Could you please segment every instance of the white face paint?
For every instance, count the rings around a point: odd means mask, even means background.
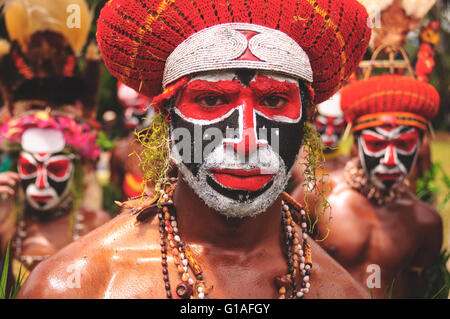
[[[172,146],[172,155],[185,179],[194,191],[205,203],[216,211],[228,217],[252,217],[264,211],[273,203],[283,190],[290,176],[290,171],[296,159],[301,143],[302,114],[299,84],[297,80],[283,75],[272,76],[265,72],[258,72],[249,79],[248,85],[244,85],[236,73],[225,71],[197,75],[192,78],[178,98],[177,105],[171,112]],[[194,140],[193,146],[181,147],[180,139],[177,135],[180,129],[186,131]],[[202,143],[208,144],[212,135],[218,144],[207,153]],[[191,150],[197,147],[201,155],[200,161],[191,160]],[[289,145],[280,140],[294,137]],[[266,99],[271,101],[274,107],[267,106]],[[197,131],[200,135],[200,140],[195,139]],[[205,99],[212,98],[209,103],[204,103]],[[231,128],[234,134],[227,134]]]

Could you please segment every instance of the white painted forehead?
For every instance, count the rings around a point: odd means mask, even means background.
[[[231,81],[236,79],[236,71],[220,70],[222,71],[211,71],[199,73],[195,75],[191,78],[189,82],[196,80],[202,80],[211,82],[226,81]],[[261,71],[256,71],[255,78],[251,81],[255,81],[256,76],[260,75],[277,80],[281,82],[287,82],[294,83],[298,85],[298,79],[291,76],[273,72]]]
[[[61,131],[55,129],[47,128],[33,128],[26,130],[23,134],[21,143],[23,150],[32,153],[55,153],[59,152],[63,150],[65,145],[65,140],[63,135]]]
[[[341,97],[340,92],[338,92],[329,99],[317,105],[319,114],[324,115],[322,116],[339,117],[343,117],[343,113],[340,106],[341,102]]]

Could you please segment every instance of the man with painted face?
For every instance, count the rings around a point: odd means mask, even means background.
[[[20,269],[25,278],[37,264],[69,243],[109,220],[108,214],[103,211],[97,211],[80,206],[81,194],[83,188],[81,176],[81,160],[92,160],[100,153],[96,141],[96,134],[88,124],[78,122],[68,116],[52,115],[47,112],[37,112],[13,119],[0,128],[2,135],[0,142],[10,149],[20,150],[14,158],[17,165],[17,173],[9,172],[0,175],[0,193],[2,197],[0,208],[1,221],[0,226],[1,247],[4,254],[9,240],[11,239],[11,274],[17,277]],[[16,197],[16,208],[12,203]]]
[[[439,103],[439,95],[433,87],[414,78],[400,75],[381,75],[349,84],[341,91],[343,112],[347,121],[351,124],[360,156],[348,162],[344,170],[331,175],[333,189],[327,197],[331,207],[328,217],[319,222],[319,230],[324,234],[329,233],[322,246],[334,257],[359,281],[373,288],[373,293],[376,298],[385,298],[391,288],[393,298],[424,297],[423,288],[419,274],[423,274],[438,259],[442,241],[442,225],[440,216],[432,207],[418,200],[405,184],[405,180],[415,163],[428,122],[437,114]]]
[[[370,32],[366,23],[367,15],[363,7],[353,0],[327,2],[303,0],[294,3],[277,0],[261,1],[248,6],[241,1],[229,1],[225,7],[221,1],[145,1],[113,0],[104,7],[98,21],[98,40],[107,66],[113,74],[132,87],[153,98],[153,105],[158,115],[141,139],[149,149],[141,165],[152,165],[147,172],[156,184],[156,196],[147,196],[120,204],[124,212],[94,233],[71,245],[39,266],[22,289],[20,297],[107,298],[347,298],[361,298],[369,296],[340,266],[309,238],[306,229],[306,212],[283,191],[301,146],[304,126],[314,101],[321,102],[333,94],[353,71],[367,46]],[[70,264],[77,264],[81,274],[80,289],[71,289],[67,284],[67,273],[61,270]],[[166,178],[169,152],[179,171],[177,180]]]
[[[144,189],[144,181],[142,169],[139,166],[139,161],[137,156],[129,156],[134,152],[140,153],[143,147],[136,140],[135,132],[149,126],[152,118],[155,114],[151,103],[151,99],[139,93],[133,89],[120,82],[118,82],[117,97],[124,109],[124,124],[130,135],[117,140],[111,154],[111,181],[122,190],[122,199],[126,200],[129,198],[141,195]]]
[[[320,134],[323,147],[323,151],[325,160],[324,167],[315,173],[317,174],[327,174],[332,171],[343,168],[348,160],[348,156],[344,155],[339,147],[339,144],[346,127],[346,123],[340,106],[341,100],[340,93],[338,92],[325,102],[320,103],[317,107],[317,114],[314,120],[314,129]],[[304,179],[302,175],[302,158],[300,155],[299,163],[292,169],[292,174],[295,185],[299,185],[291,193],[294,198],[298,199],[302,199],[304,195]]]

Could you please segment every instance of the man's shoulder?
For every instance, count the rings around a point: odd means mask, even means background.
[[[332,211],[332,215],[335,217],[339,216],[346,217],[356,217],[360,219],[361,215],[367,216],[369,210],[373,209],[373,204],[362,194],[350,186],[341,175],[331,175],[332,183],[333,187],[331,191],[327,196],[327,200],[331,207]]]
[[[433,229],[442,226],[442,219],[440,215],[434,207],[429,204],[425,202],[420,200],[414,193],[409,190],[406,190],[404,198],[408,199],[408,204],[411,208],[411,212],[415,214],[417,224],[426,229],[429,228]]]
[[[369,298],[369,291],[356,281],[345,269],[314,241],[310,241],[312,248],[313,266],[311,274],[311,297],[319,299],[365,299]]]
[[[137,221],[136,216],[127,211],[120,214],[108,222],[68,245],[52,256],[40,263],[32,272],[22,288],[19,297],[26,298],[102,298],[104,287],[110,280],[113,275],[112,263],[115,258],[121,258],[122,251],[131,251],[144,242],[143,238],[158,238],[158,228],[151,220],[141,223]]]

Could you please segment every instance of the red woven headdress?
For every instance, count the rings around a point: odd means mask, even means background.
[[[315,103],[320,103],[335,93],[355,69],[367,47],[370,36],[370,30],[367,25],[368,16],[366,10],[355,0],[338,0],[334,1],[320,0],[258,0],[246,2],[239,0],[230,0],[226,2],[219,0],[111,0],[103,7],[98,23],[97,40],[106,65],[112,74],[125,84],[148,96],[154,96],[162,92],[162,81],[167,58],[184,40],[200,31],[215,25],[231,23],[248,23],[281,31],[296,42],[308,57],[313,76],[312,87],[315,92]],[[276,46],[278,41],[273,41],[272,45]],[[171,84],[180,78],[172,79]]]
[[[418,80],[412,77],[392,74],[385,74],[387,75],[375,76],[364,80],[352,82],[341,90],[341,107],[347,122],[352,124],[352,132],[361,130],[370,127],[379,126],[385,124],[412,125],[426,131],[428,122],[437,114],[439,107],[439,95],[435,88],[429,84]]]

